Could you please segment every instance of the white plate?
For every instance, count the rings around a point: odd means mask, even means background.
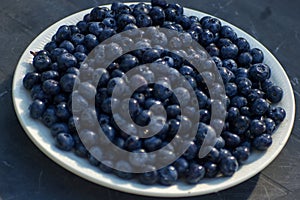
[[[84,159],[77,157],[74,153],[61,151],[55,147],[53,139],[48,128],[38,121],[34,120],[29,117],[28,107],[32,101],[29,94],[22,85],[22,80],[26,72],[32,71],[31,61],[33,56],[28,52],[41,50],[46,43],[51,40],[52,36],[60,26],[65,24],[70,25],[75,24],[82,19],[84,15],[90,11],[90,9],[72,15],[63,19],[51,26],[39,35],[27,48],[20,59],[15,72],[13,83],[13,99],[16,113],[22,126],[27,134],[39,149],[54,161],[66,169],[83,178],[106,187],[125,192],[141,195],[163,197],[183,197],[201,195],[220,191],[236,185],[254,176],[272,162],[284,147],[290,135],[293,126],[295,113],[295,104],[293,91],[288,78],[283,68],[273,55],[261,44],[248,34],[234,26],[224,21],[221,23],[227,24],[234,28],[238,35],[247,39],[252,47],[257,47],[263,50],[265,57],[265,61],[272,69],[272,80],[284,89],[284,97],[280,104],[286,111],[287,115],[285,120],[273,136],[273,145],[264,153],[255,153],[251,155],[247,163],[240,168],[231,178],[203,179],[200,184],[193,186],[182,183],[169,187],[159,186],[145,186],[133,181],[123,180],[113,175],[103,173],[97,168],[92,166]],[[201,17],[207,14],[191,9],[185,9],[186,14]]]

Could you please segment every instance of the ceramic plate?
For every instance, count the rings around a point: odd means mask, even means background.
[[[27,134],[38,148],[54,161],[66,169],[83,178],[102,186],[129,193],[141,195],[161,197],[183,197],[201,195],[220,191],[236,185],[254,176],[262,170],[273,161],[283,148],[289,138],[293,125],[295,113],[295,104],[293,91],[288,78],[283,68],[273,55],[260,43],[251,36],[238,28],[222,20],[222,23],[229,25],[234,28],[238,35],[247,39],[252,47],[257,47],[263,50],[265,57],[265,63],[271,67],[272,71],[272,75],[271,79],[284,89],[284,97],[279,106],[281,106],[286,110],[287,116],[285,120],[273,136],[273,145],[264,153],[252,153],[246,164],[241,167],[232,177],[226,178],[204,179],[197,185],[188,185],[181,183],[170,187],[166,187],[158,185],[152,186],[145,186],[133,181],[123,180],[113,175],[103,173],[97,168],[90,165],[87,160],[77,157],[74,153],[62,151],[55,147],[53,139],[48,128],[38,121],[34,120],[29,117],[28,107],[32,101],[28,92],[22,85],[22,80],[25,74],[33,69],[31,63],[33,58],[29,51],[36,51],[41,50],[46,43],[51,40],[52,36],[61,25],[69,25],[76,24],[86,14],[91,10],[89,9],[72,15],[61,20],[48,28],[37,37],[33,41],[24,52],[20,59],[15,71],[13,83],[13,99],[16,113],[21,124]],[[201,17],[207,14],[194,10],[185,8],[186,15],[193,15]],[[111,5],[104,5],[108,7]]]

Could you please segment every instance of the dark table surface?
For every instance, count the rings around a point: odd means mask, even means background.
[[[107,0],[79,0],[75,1],[59,0],[13,0],[7,1],[1,0],[0,7],[0,130],[1,137],[0,142],[0,199],[6,200],[65,199],[79,199],[130,200],[134,199],[149,200],[155,198],[136,196],[108,189],[89,182],[73,174],[59,166],[43,154],[28,138],[20,125],[15,114],[12,102],[12,80],[14,71],[19,58],[25,49],[36,36],[46,28],[55,22],[73,13],[101,4],[112,3]],[[249,1],[227,0],[190,0],[188,1],[173,1],[188,7],[200,10],[224,19],[248,32],[265,45],[278,59],[285,69],[294,88],[296,102],[299,102],[300,92],[299,80],[300,76],[299,64],[300,60],[300,25],[299,21],[300,17],[300,1],[296,0],[285,1],[279,0],[255,0]],[[300,199],[300,114],[298,109],[294,129],[286,146],[274,162],[256,176],[241,184],[230,189],[214,194],[198,197],[186,198],[191,200],[204,199]]]

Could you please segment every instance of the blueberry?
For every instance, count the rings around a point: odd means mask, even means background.
[[[180,24],[183,28],[184,30],[188,30],[190,28],[191,24],[190,18],[188,16],[184,15],[180,15],[175,18],[175,22],[176,24]]]
[[[210,56],[219,56],[220,52],[219,48],[213,43],[209,44],[206,48],[206,50]]]
[[[140,149],[142,145],[142,141],[138,138],[140,137],[135,136],[131,136],[127,138],[125,142],[125,148],[130,151],[132,151]]]
[[[232,155],[229,150],[221,148],[219,151],[220,153],[220,161],[224,159],[225,158],[232,156]]]
[[[143,112],[142,110],[140,114],[135,117],[135,123],[141,126],[145,126],[149,124],[151,119],[152,112],[148,110],[143,110]]]
[[[195,184],[199,183],[200,180],[204,178],[205,174],[205,168],[202,166],[198,164],[194,163],[192,164],[191,164],[189,168],[187,173],[186,180],[188,184]]]
[[[61,42],[61,41],[70,39],[71,35],[71,31],[69,26],[65,25],[64,25],[60,27],[59,27],[58,31],[56,33],[56,38],[57,42]]]
[[[238,169],[239,165],[235,157],[231,156],[230,156],[223,158],[221,161],[220,165],[220,169],[221,173],[225,176],[232,176]]]
[[[80,157],[86,158],[88,154],[88,151],[83,144],[79,143],[76,143],[74,149],[75,147],[75,154]]]
[[[46,106],[44,102],[39,100],[34,100],[29,107],[30,115],[31,118],[36,119],[40,118],[42,116],[46,109]]]
[[[225,86],[225,90],[226,94],[228,97],[232,97],[236,95],[238,90],[237,89],[237,85],[234,83],[227,83]]]
[[[230,39],[226,38],[221,38],[216,42],[218,43],[216,43],[219,48],[221,48],[221,47],[233,44],[233,43]]]
[[[252,144],[253,144],[254,147],[258,150],[262,151],[266,150],[271,146],[272,142],[272,137],[268,134],[264,134],[260,136],[259,136],[254,139]]]
[[[261,63],[257,64],[255,64],[250,67],[249,71],[249,75],[252,80],[257,81],[262,81],[260,82],[267,80],[265,79],[269,79],[271,75],[271,72],[269,66],[265,64]]]
[[[210,119],[211,119],[211,115],[209,111],[205,109],[200,109],[199,111],[200,117],[199,121],[205,123],[209,123]]]
[[[121,56],[119,64],[120,66],[120,70],[123,70],[121,71],[126,72],[135,67],[139,64],[139,60],[134,56],[130,54],[124,54],[126,55],[122,55],[122,58]]]
[[[120,29],[122,30],[126,25],[131,24],[136,24],[136,20],[135,17],[129,14],[120,14],[122,15],[118,16],[117,20],[117,24],[119,28]]]
[[[55,113],[55,109],[53,107],[49,107],[43,112],[42,117],[42,121],[47,127],[51,127],[54,123],[56,123],[58,119],[57,118],[56,114]]]
[[[84,39],[84,43],[88,50],[91,50],[99,44],[99,42],[96,36],[92,34],[87,34]]]
[[[111,114],[113,109],[112,106],[114,106],[114,108],[118,108],[119,104],[119,100],[118,99],[109,97],[109,98],[104,99],[100,106],[102,111],[107,114]]]
[[[97,158],[96,159],[93,155],[89,154],[88,155],[88,160],[91,165],[98,167],[98,166],[100,163]]]
[[[197,146],[194,142],[190,142],[189,145],[189,147],[183,155],[187,160],[191,160],[195,158],[196,157],[199,150]]]
[[[157,82],[154,86],[154,97],[162,101],[166,100],[168,98],[172,95],[172,93],[168,88],[170,87],[168,82],[164,81],[159,81],[161,82]]]
[[[47,55],[43,54],[40,54],[36,55],[33,59],[33,65],[35,69],[39,72],[41,72],[46,71],[50,69],[51,61],[50,57]]]
[[[31,90],[33,87],[35,85],[39,83],[40,83],[41,79],[41,75],[38,73],[34,72],[31,72],[27,73],[23,79],[23,85],[27,90]]]
[[[242,96],[234,96],[231,100],[230,102],[231,106],[238,108],[240,108],[247,105],[247,103],[248,103],[246,98]]]
[[[242,66],[247,67],[251,64],[253,59],[250,53],[248,52],[244,52],[240,54],[237,59],[238,59],[238,63]]]
[[[107,93],[110,95],[114,94],[113,93],[113,92],[117,95],[119,96],[120,95],[125,91],[124,85],[125,85],[124,79],[117,77],[118,78],[114,78],[110,79],[108,83],[107,84]]]
[[[238,134],[239,135],[244,134],[246,132],[250,125],[250,119],[248,117],[244,116],[239,116],[239,117],[233,120],[232,125],[233,125],[233,129],[234,133]]]
[[[132,12],[135,17],[139,16],[137,15],[148,14],[150,11],[150,6],[144,3],[139,3],[135,5],[133,9],[133,12]]]
[[[274,86],[274,84],[271,80],[267,79],[261,82],[261,87],[263,91],[263,92],[267,92],[267,91],[269,87]]]
[[[46,71],[41,74],[40,79],[42,82],[43,82],[49,79],[58,80],[59,78],[60,77],[58,72],[53,70],[48,70],[50,71]]]
[[[266,126],[266,132],[267,134],[271,134],[275,131],[276,127],[276,125],[274,121],[270,118],[266,118],[263,120]]]
[[[238,147],[234,150],[232,154],[233,154],[233,155],[237,160],[239,163],[243,163],[244,162],[249,158],[250,154],[250,150],[249,148],[244,146],[239,146],[241,147]]]
[[[209,30],[208,29],[204,29],[202,33],[199,36],[199,40],[200,44],[206,46],[214,42],[215,38],[213,37],[215,37],[213,33]]]
[[[268,111],[267,112],[267,116],[273,120],[276,124],[277,125],[278,125],[285,119],[286,115],[286,114],[285,110],[281,107],[270,107]]]
[[[166,109],[167,114],[169,118],[176,118],[179,114],[180,116],[181,111],[179,105],[169,105]]]
[[[160,184],[168,186],[175,184],[178,178],[178,174],[174,166],[168,166],[163,168],[158,171],[159,175],[159,177],[158,179]]]
[[[168,21],[174,21],[177,15],[177,13],[175,9],[172,8],[168,8],[164,10],[165,14],[165,19]]]
[[[236,80],[237,86],[240,93],[246,96],[250,93],[252,88],[252,84],[251,80],[250,80],[247,78],[239,78],[237,79]]]
[[[55,123],[51,126],[50,131],[51,129],[51,134],[54,138],[55,137],[60,133],[68,133],[69,131],[68,125],[65,123]]]
[[[178,4],[169,4],[168,7],[169,8],[175,9],[177,13],[177,15],[182,15],[184,11],[182,6]]]
[[[218,33],[221,29],[221,23],[218,19],[214,18],[210,18],[207,20],[203,21],[202,26],[204,29],[208,29],[212,32],[214,33]]]
[[[69,93],[73,91],[73,88],[76,81],[78,79],[76,75],[68,73],[66,73],[66,74],[62,76],[59,82],[62,90]]]
[[[137,92],[133,94],[132,97],[133,99],[138,100],[136,101],[140,104],[139,105],[143,106],[145,102],[145,95],[142,93],[137,93]]]
[[[98,37],[98,40],[101,42],[111,37],[116,34],[116,31],[114,29],[110,28],[106,28],[102,31],[101,32]]]
[[[221,27],[220,35],[225,38],[227,38],[233,41],[235,41],[237,39],[237,35],[234,30],[230,27],[226,25],[225,25]]]
[[[140,14],[136,16],[136,25],[140,28],[144,27],[148,27],[152,25],[152,20],[150,16],[146,14]]]
[[[99,168],[102,172],[107,173],[112,173],[113,171],[113,162],[109,160],[105,160],[103,161],[99,164]]]
[[[222,134],[223,139],[224,138],[226,145],[226,146],[231,147],[236,147],[240,144],[241,140],[239,136],[233,133],[226,131],[225,130]]]
[[[219,150],[213,147],[206,157],[208,160],[214,163],[218,163],[220,155],[219,151],[217,151]]]
[[[236,81],[237,80],[241,78],[248,78],[248,69],[244,68],[240,68],[236,69],[234,73],[236,77]]]
[[[252,48],[250,52],[251,54],[253,59],[252,62],[253,64],[262,63],[264,59],[264,55],[262,51],[261,50],[257,48],[253,48],[253,50]]]
[[[80,31],[81,32],[83,33],[87,32],[88,27],[87,22],[83,21],[79,21],[76,25]]]
[[[226,120],[230,122],[231,122],[235,119],[240,115],[239,109],[235,107],[230,107],[227,112]]]
[[[57,61],[58,57],[63,54],[68,52],[66,51],[68,50],[61,48],[56,48],[52,50],[50,54],[50,56],[52,61]]]
[[[64,102],[59,103],[56,107],[56,116],[60,118],[62,120],[68,120],[70,116],[71,115],[69,109],[68,111],[67,104]]]
[[[61,44],[60,42],[59,48],[63,48],[66,49],[69,53],[73,53],[75,49],[74,45],[69,41],[68,40],[64,40]]]
[[[98,7],[95,7],[95,9],[94,7],[90,13],[90,16],[91,20],[96,21],[102,21],[104,19],[105,15],[105,11],[102,9]]]
[[[117,24],[116,20],[114,18],[108,17],[109,18],[105,18],[102,23],[107,27],[111,28],[115,28]]]
[[[273,103],[277,103],[281,101],[283,97],[283,91],[281,87],[273,85],[268,88],[266,92],[266,96],[269,101]]]
[[[61,90],[58,82],[54,80],[50,79],[45,81],[42,84],[42,88],[45,93],[51,95],[55,95],[59,94],[60,90]]]
[[[250,45],[246,39],[241,37],[239,38],[238,38],[234,41],[237,46],[239,50],[239,52],[248,52],[250,49]]]
[[[68,127],[71,133],[76,133],[77,135],[77,129],[80,129],[80,126],[78,122],[79,121],[79,117],[75,116],[71,116],[68,121],[67,124],[68,122]]]
[[[170,135],[171,137],[176,135],[178,131],[180,126],[180,122],[178,120],[174,119],[170,119],[168,122],[169,128],[168,133],[169,137]]]
[[[64,53],[60,55],[57,60],[59,65],[59,69],[62,71],[66,71],[68,68],[72,67],[76,67],[77,63],[77,61],[76,57],[69,53]]]
[[[87,57],[88,56],[84,53],[80,52],[76,52],[75,51],[74,56],[77,60],[79,62],[83,62]]]
[[[255,136],[257,136],[263,134],[266,130],[266,126],[264,122],[260,120],[256,119],[255,119],[251,121],[249,131],[250,129],[250,133]]]
[[[147,165],[149,166],[146,166],[146,170],[148,171],[139,175],[139,181],[143,184],[148,185],[152,185],[156,183],[158,179],[158,172],[155,167],[151,166]]]
[[[249,101],[249,102],[253,102],[258,99],[260,98],[264,98],[265,94],[264,92],[258,89],[252,89],[248,95],[247,98]]]
[[[144,144],[145,149],[149,152],[155,151],[159,149],[161,147],[162,141],[160,138],[154,136],[154,137],[149,138],[145,139]]]
[[[144,149],[140,149],[138,150],[132,151],[134,152],[130,154],[128,158],[131,165],[135,167],[143,167],[143,169],[146,165],[147,160],[148,162],[149,157],[147,153],[146,153]]]
[[[220,51],[220,56],[224,59],[234,59],[236,58],[238,54],[238,50],[239,50],[237,46],[234,44],[230,44],[223,46]]]
[[[269,104],[266,100],[262,98],[257,98],[259,99],[256,99],[253,103],[251,107],[251,110],[254,115],[258,115],[260,116],[264,114],[268,111],[270,105]]]
[[[50,41],[52,42],[49,42],[45,45],[44,50],[49,51],[47,52],[51,52],[53,49],[57,48],[57,45],[55,41]]]
[[[189,163],[185,158],[181,157],[177,159],[173,164],[173,165],[178,173],[179,177],[184,177],[182,176],[186,175],[186,173],[189,167]]]
[[[204,164],[205,172],[205,176],[211,178],[215,177],[217,175],[218,171],[218,167],[215,163],[209,162],[205,162]]]
[[[57,147],[65,151],[69,151],[74,147],[75,143],[73,138],[70,134],[66,133],[59,133],[56,137]]]

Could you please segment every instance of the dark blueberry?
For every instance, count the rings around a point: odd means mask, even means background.
[[[285,110],[281,107],[270,107],[270,108],[267,112],[267,116],[273,120],[276,124],[277,125],[278,125],[285,119],[286,115],[286,114]]]
[[[265,79],[269,79],[271,75],[271,71],[269,66],[265,64],[261,63],[257,64],[255,64],[250,67],[249,71],[249,75],[252,80],[257,81],[262,81],[260,82],[267,80]]]
[[[73,53],[75,49],[74,45],[69,41],[68,40],[64,40],[59,46],[59,48],[61,48],[66,49],[69,53]]]
[[[178,173],[178,174],[181,178],[182,176],[186,175],[186,173],[189,167],[189,163],[185,158],[181,157],[177,159],[173,164]]]
[[[77,63],[77,61],[76,57],[69,53],[64,53],[60,55],[57,60],[59,65],[59,69],[62,71],[66,71],[68,68],[72,67],[76,67]]]
[[[262,98],[257,98],[259,99],[256,99],[253,103],[251,107],[251,110],[254,115],[258,115],[260,116],[264,114],[268,111],[270,105],[269,104],[266,100]]]
[[[63,120],[68,120],[70,116],[71,115],[69,110],[68,109],[67,104],[64,102],[62,102],[57,105],[56,106],[56,116]]]
[[[232,155],[229,150],[221,148],[219,151],[220,153],[220,161],[224,159],[224,158],[228,158],[226,157],[232,156]]]
[[[145,102],[145,95],[142,93],[137,93],[137,92],[133,94],[132,98],[136,100],[138,100],[136,101],[140,104],[139,105],[143,106]]]
[[[241,78],[248,78],[248,69],[244,68],[239,68],[237,69],[236,69],[234,73],[235,73],[236,79],[237,80],[239,80]]]
[[[87,49],[91,50],[92,49],[98,45],[99,43],[99,41],[98,41],[96,36],[92,34],[89,34],[85,36],[84,41],[85,46],[86,44]]]
[[[57,117],[55,113],[55,109],[51,107],[48,108],[43,112],[42,117],[42,122],[48,127],[50,127],[58,120]]]
[[[178,120],[174,119],[170,119],[168,122],[169,127],[168,131],[168,135],[171,136],[171,137],[176,135],[178,131],[180,126],[180,122]]]
[[[250,132],[252,135],[257,136],[263,134],[266,130],[266,125],[263,121],[256,119],[255,119],[251,121],[249,131],[250,129]]]
[[[226,25],[225,25],[221,27],[220,35],[225,38],[227,38],[231,40],[231,41],[235,41],[237,39],[237,35],[234,30],[230,27]]]
[[[105,16],[105,12],[102,8],[96,7],[95,8],[94,7],[90,13],[90,17],[92,21],[101,21],[103,20]]]
[[[149,152],[152,152],[157,150],[161,147],[162,141],[160,138],[156,137],[153,137],[145,139],[144,144],[145,149]]]
[[[154,97],[162,101],[166,100],[168,98],[172,95],[172,91],[168,90],[169,86],[168,82],[164,81],[159,81],[161,82],[157,82],[154,86],[154,94],[153,92]]]
[[[89,154],[88,155],[88,160],[91,165],[94,166],[98,167],[98,166],[100,163],[97,158],[96,159],[93,155]]]
[[[49,79],[58,80],[59,76],[59,73],[58,72],[53,70],[48,70],[50,71],[46,71],[42,73],[40,77],[42,82],[43,82]]]
[[[188,184],[195,184],[199,183],[200,180],[204,178],[205,174],[205,168],[202,166],[198,164],[194,163],[192,163],[189,168],[186,175],[186,180]]]
[[[119,104],[119,100],[118,99],[109,97],[109,98],[104,99],[104,100],[101,104],[101,110],[107,114],[111,114],[113,109],[112,106],[115,108],[118,108]]]
[[[35,69],[39,72],[41,72],[49,70],[51,65],[51,60],[49,56],[44,54],[40,54],[36,55],[33,59],[33,65]]]
[[[238,89],[240,93],[246,96],[250,93],[252,88],[252,84],[251,80],[250,80],[247,78],[237,78],[236,81]]]
[[[153,25],[162,25],[165,20],[165,15],[164,10],[160,7],[156,6],[154,7],[150,10],[149,15],[151,18],[153,22]]]
[[[125,28],[126,25],[131,24],[136,24],[136,20],[135,17],[129,14],[120,14],[122,15],[118,16],[117,23],[118,26],[121,30]]]
[[[60,90],[61,90],[58,82],[54,80],[50,79],[45,81],[42,84],[42,88],[45,93],[51,95],[55,95],[59,94]]]
[[[84,53],[80,52],[75,52],[74,55],[78,62],[83,62],[87,57],[88,56]]]
[[[226,94],[228,97],[232,97],[236,95],[237,93],[237,87],[235,83],[227,83],[225,86],[225,90]]]
[[[244,52],[240,54],[237,59],[238,59],[239,66],[240,65],[246,67],[247,67],[251,64],[253,59],[250,53],[248,52]]]
[[[199,112],[200,116],[199,121],[205,123],[209,123],[210,119],[211,119],[211,115],[209,111],[205,109],[200,109]]]
[[[68,93],[73,91],[73,89],[75,82],[78,78],[77,76],[73,74],[68,73],[66,74],[65,75],[61,77],[60,82],[59,81],[62,90],[66,92],[68,92]]]
[[[152,25],[152,20],[150,16],[146,14],[140,14],[136,16],[136,25],[140,28],[144,27],[148,27]]]
[[[161,54],[159,50],[155,49],[148,49],[150,50],[146,50],[143,54],[143,55],[142,59],[144,63],[151,63],[160,58]]]
[[[266,132],[267,134],[271,134],[275,131],[276,127],[276,123],[275,125],[274,119],[273,121],[271,118],[266,118],[263,120],[266,126]]]
[[[60,93],[54,97],[53,100],[53,104],[57,105],[58,104],[62,102],[67,102],[69,98],[65,93]]]
[[[253,143],[252,143],[254,147],[258,150],[262,151],[266,150],[270,147],[272,143],[272,139],[271,135],[267,134],[263,134],[263,135],[256,137],[253,141]]]
[[[100,42],[101,42],[111,37],[116,34],[116,31],[114,29],[110,28],[106,28],[99,34],[98,38]]]
[[[35,85],[39,83],[40,83],[41,79],[41,75],[38,73],[34,72],[31,72],[27,73],[23,79],[23,85],[27,90],[31,90],[33,87]]]
[[[273,85],[274,86],[269,87],[266,91],[266,96],[269,101],[273,103],[277,103],[281,101],[283,96],[283,91],[281,87]]]
[[[248,103],[246,98],[242,96],[235,96],[231,99],[230,104],[231,102],[231,106],[235,107],[240,108],[247,105],[247,103]]]
[[[221,29],[221,23],[218,19],[214,18],[210,18],[207,20],[203,21],[202,26],[205,29],[209,29],[211,32],[216,33],[220,31]]]
[[[215,163],[209,162],[205,162],[207,163],[204,163],[205,172],[205,176],[209,178],[214,178],[217,174],[219,170],[217,165]]]
[[[253,59],[252,62],[253,64],[262,63],[264,59],[264,55],[262,51],[261,50],[257,48],[253,48],[253,50],[252,48],[250,52],[251,54]]]
[[[248,52],[250,49],[250,45],[246,39],[241,37],[239,38],[234,41],[237,46],[239,50],[239,52]]]
[[[204,45],[205,46],[209,45],[209,44],[214,42],[215,38],[214,39],[214,34],[209,30],[208,29],[204,29],[202,33],[200,34],[199,35],[199,40],[200,44]]]
[[[69,151],[74,147],[75,143],[73,138],[70,134],[66,133],[59,133],[56,137],[56,142],[57,147],[65,151]]]
[[[183,155],[187,160],[191,160],[195,158],[196,157],[199,150],[197,146],[194,142],[190,142],[189,145],[189,147]]]
[[[61,48],[56,48],[52,50],[50,54],[51,60],[53,61],[57,61],[58,57],[63,54],[68,52],[66,51],[68,50]]]
[[[247,106],[243,106],[245,107],[241,107],[240,110],[240,114],[245,116],[250,117],[252,116],[251,109]]]
[[[237,118],[240,114],[239,111],[239,109],[235,107],[230,107],[227,112],[227,118],[226,116],[227,121],[231,121],[230,122]]]
[[[113,141],[115,137],[116,133],[116,130],[111,126],[107,124],[104,124],[101,126],[102,130],[106,136],[110,141]]]
[[[145,126],[148,125],[151,119],[152,112],[148,110],[143,110],[143,111],[139,113],[140,114],[136,116],[135,119],[135,123],[141,126]]]
[[[148,171],[139,175],[139,181],[143,184],[148,185],[152,185],[156,183],[158,179],[158,172],[155,167],[151,166],[146,166],[146,170]]]
[[[44,50],[49,51],[47,52],[51,52],[53,49],[57,48],[57,45],[55,41],[50,41],[52,42],[49,42],[45,45]]]
[[[71,116],[68,121],[68,127],[71,133],[77,133],[77,129],[81,128],[80,127],[78,121],[79,121],[79,117]]]
[[[51,129],[51,134],[54,138],[55,137],[60,133],[68,133],[69,131],[68,125],[65,123],[55,123],[51,126],[50,131]]]
[[[180,15],[175,18],[175,23],[180,24],[183,28],[185,30],[189,29],[191,25],[191,22],[189,17],[185,15]]]
[[[274,86],[274,84],[270,79],[266,79],[266,80],[261,82],[261,87],[264,92],[267,92],[268,88]]]
[[[222,134],[223,139],[224,138],[226,145],[227,146],[233,148],[231,147],[236,147],[240,144],[241,140],[239,136],[233,133],[226,131],[225,130]]]
[[[181,5],[177,4],[170,4],[169,3],[168,8],[172,8],[176,10],[177,14],[178,15],[182,15],[184,11],[183,12],[183,7]]]
[[[36,119],[40,118],[42,116],[46,109],[46,106],[44,102],[39,100],[34,100],[29,107],[30,115],[31,118]]]
[[[235,157],[233,156],[228,156],[230,157],[223,158],[221,161],[220,165],[220,169],[221,173],[225,176],[232,176],[238,169],[239,165]]]
[[[234,150],[232,154],[233,154],[233,155],[237,160],[239,163],[243,163],[244,162],[249,158],[250,154],[250,150],[249,148],[244,146],[239,146],[241,147],[238,147]]]
[[[237,65],[235,61],[232,59],[227,59],[222,61],[222,66],[228,69],[229,70],[233,71],[233,72],[237,69]]]
[[[220,56],[224,59],[233,59],[237,57],[238,53],[238,47],[234,44],[230,44],[228,45],[222,46],[221,50],[220,51]]]
[[[115,28],[117,24],[116,20],[113,18],[112,18],[108,17],[110,18],[105,18],[102,23],[107,27],[111,28]]]
[[[80,31],[76,25],[70,25],[69,27],[71,31],[71,35],[73,35],[80,32]]]
[[[83,21],[79,21],[76,25],[80,31],[82,33],[83,33],[87,32],[88,28],[88,26],[87,22]]]
[[[56,38],[57,42],[61,42],[61,41],[70,39],[71,35],[71,31],[69,26],[65,25],[64,25],[60,27],[59,27],[58,31],[56,33]]]
[[[253,102],[257,99],[260,98],[264,98],[265,94],[265,93],[258,89],[252,89],[248,95],[247,96],[247,100],[248,98],[249,102]]]
[[[175,168],[176,167],[170,166],[162,168],[158,171],[159,173],[159,177],[158,179],[160,184],[168,186],[175,184],[178,178],[178,174]]]
[[[168,4],[167,3],[165,0],[151,0],[151,5],[154,6],[158,6],[164,8],[166,8]]]
[[[181,110],[179,105],[170,105],[166,108],[167,116],[170,118],[176,118],[179,114],[180,116]]]
[[[90,33],[96,36],[99,36],[101,32],[102,32],[104,28],[104,24],[96,22],[90,22],[92,23],[88,23],[88,27],[89,33]]]
[[[234,133],[239,134],[237,135],[243,134],[247,131],[250,125],[250,119],[248,117],[244,116],[239,116],[238,118],[234,119],[232,123],[233,127]]]
[[[175,9],[172,8],[168,8],[164,10],[165,14],[165,19],[168,21],[174,21],[177,15],[177,13]]]
[[[113,94],[114,91],[114,94],[119,96],[120,95],[125,91],[125,87],[123,87],[125,84],[124,79],[117,77],[115,78],[113,78],[108,81],[107,86],[107,92],[110,96],[111,95]]]
[[[213,43],[209,44],[206,48],[206,50],[210,56],[219,56],[219,54],[220,52],[218,47]]]
[[[213,56],[212,59],[214,62],[216,66],[216,67],[221,68],[222,66],[222,61],[219,57],[215,56]]]
[[[211,148],[211,150],[206,157],[208,160],[214,163],[218,163],[220,155],[219,151],[217,151],[219,150],[215,148]]]
[[[139,60],[134,56],[130,54],[124,54],[126,55],[122,55],[122,57],[120,59],[119,65],[121,66],[118,68],[124,72],[126,72],[135,67],[139,64]]]
[[[142,141],[138,138],[140,137],[135,136],[131,136],[127,138],[125,142],[125,145],[124,145],[127,150],[132,151],[140,149],[142,146]]]
[[[133,9],[133,14],[136,18],[138,15],[147,14],[150,12],[150,6],[144,3],[139,3],[135,5]]]
[[[221,38],[216,42],[218,43],[216,43],[219,48],[220,48],[227,45],[233,44],[231,40],[227,38]]]

